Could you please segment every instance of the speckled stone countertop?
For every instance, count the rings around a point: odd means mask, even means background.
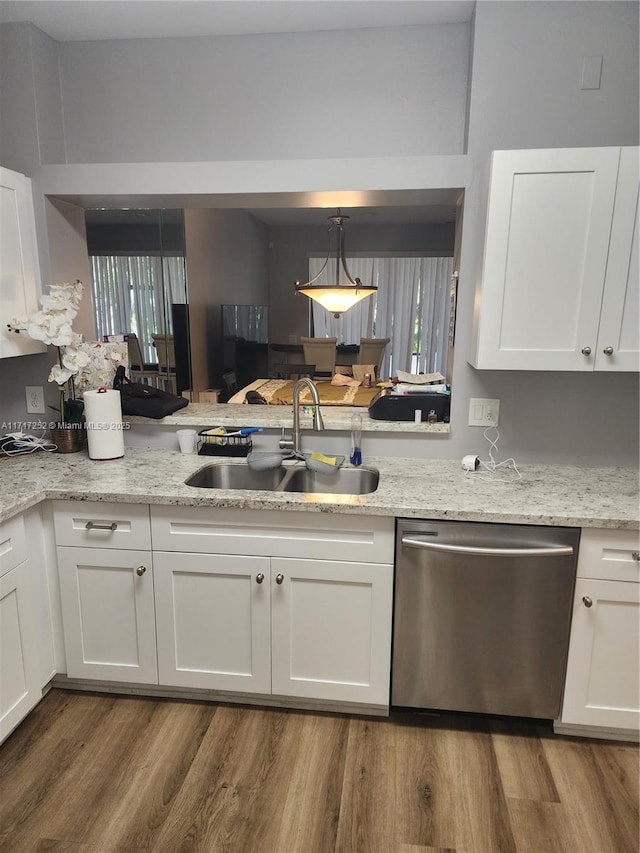
[[[458,461],[369,458],[366,464],[381,471],[378,491],[363,496],[317,495],[275,492],[191,488],[183,483],[189,475],[205,465],[231,461],[244,466],[245,460],[220,460],[170,451],[127,448],[124,459],[98,462],[89,459],[86,451],[73,454],[37,453],[0,462],[0,522],[46,499],[69,499],[170,505],[327,512],[534,524],[637,529],[639,524],[638,470],[631,468],[581,468],[565,466],[522,465],[520,480],[513,470],[505,470],[494,477],[463,472]]]
[[[171,426],[185,427],[208,426],[256,426],[268,429],[291,428],[292,416],[292,406],[274,406],[235,404],[198,404],[194,403],[160,420],[151,420],[143,417],[127,416],[123,420],[133,424],[148,425],[152,423]],[[350,430],[352,414],[357,413],[362,415],[363,423],[362,432],[398,432],[423,434],[427,433],[448,434],[451,426],[447,423],[429,424],[425,422],[417,423],[410,421],[384,421],[371,419],[363,407],[323,406],[321,410],[326,430]],[[311,422],[311,415],[302,415],[302,423]]]

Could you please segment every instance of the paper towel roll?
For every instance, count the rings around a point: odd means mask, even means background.
[[[120,458],[124,455],[124,445],[121,400],[120,391],[101,388],[97,390],[85,391],[83,396],[85,408],[85,417],[87,428],[88,451],[90,459],[99,460],[106,460]]]

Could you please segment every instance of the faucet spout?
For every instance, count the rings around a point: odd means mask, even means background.
[[[316,432],[324,430],[324,424],[320,408],[320,403],[316,385],[307,377],[303,377],[296,382],[293,393],[293,434],[292,449],[293,453],[296,457],[301,458],[303,454],[301,448],[301,435],[299,405],[300,392],[304,388],[308,388],[312,398],[314,408],[313,423],[313,428]]]

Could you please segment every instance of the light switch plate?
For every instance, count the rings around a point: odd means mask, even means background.
[[[499,413],[500,399],[470,398],[469,409],[468,425],[486,427],[492,426],[497,427],[499,420]]]

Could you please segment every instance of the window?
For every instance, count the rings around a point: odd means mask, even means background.
[[[135,333],[138,337],[145,362],[154,364],[158,360],[151,340],[154,333],[172,334],[172,303],[186,303],[186,277],[184,256],[136,255],[91,255],[91,266],[94,309],[98,338],[112,334]]]
[[[357,344],[361,337],[387,337],[391,339],[382,367],[382,376],[393,376],[400,370],[411,372],[439,372],[445,375],[448,346],[450,301],[453,261],[452,257],[347,257],[350,274],[363,282],[377,285],[377,293],[359,303],[337,319],[313,300],[312,304],[314,336],[337,336],[338,343]],[[317,274],[324,262],[324,258],[310,258],[310,278]],[[329,284],[334,270],[327,269],[316,282]]]

